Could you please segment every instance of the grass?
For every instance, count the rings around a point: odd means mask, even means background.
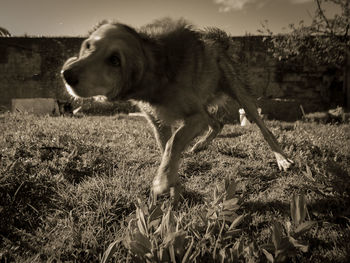
[[[142,118],[125,116],[72,118],[64,117],[41,117],[6,114],[0,116],[0,262],[98,262],[110,244],[115,240],[124,238],[131,218],[135,216],[138,200],[148,200],[152,179],[159,165],[160,157],[150,128]],[[266,256],[257,247],[270,243],[275,221],[285,224],[291,221],[289,203],[293,194],[303,193],[307,199],[308,219],[318,223],[303,236],[310,246],[307,252],[298,252],[292,259],[297,262],[348,262],[350,258],[350,124],[332,125],[309,123],[290,123],[268,122],[269,126],[283,146],[286,153],[296,162],[291,172],[279,172],[272,153],[255,126],[245,127],[228,124],[207,150],[196,154],[184,153],[180,171],[181,181],[185,188],[180,206],[173,211],[186,224],[197,222],[201,212],[213,195],[215,189],[223,190],[226,176],[234,176],[240,201],[239,213],[245,216],[240,225],[241,232],[238,238],[247,249],[245,259],[266,262]],[[113,261],[124,262],[130,260],[130,254],[121,242],[116,248]],[[212,255],[207,253],[197,257],[197,262],[210,262]],[[201,245],[211,246],[209,242]]]

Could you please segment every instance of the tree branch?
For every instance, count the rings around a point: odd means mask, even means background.
[[[345,32],[343,37],[344,37],[346,40],[348,36],[348,32],[349,30],[350,24],[348,23],[346,27]]]
[[[333,35],[334,34],[333,29],[330,25],[330,24],[322,9],[321,5],[320,0],[316,0],[316,1],[318,8],[319,13],[321,17],[322,17],[326,24],[328,29],[329,29],[331,34]]]

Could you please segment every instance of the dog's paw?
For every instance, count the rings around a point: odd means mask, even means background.
[[[160,195],[164,193],[169,192],[170,188],[170,184],[168,180],[159,176],[156,176],[153,181],[153,185],[152,190],[153,188],[153,193],[156,195]]]
[[[287,159],[279,160],[277,162],[279,169],[279,170],[283,171],[287,171],[294,163],[291,159],[285,158]]]
[[[276,158],[279,170],[283,171],[287,171],[294,163],[292,160],[279,153],[275,153],[277,152],[274,153]]]
[[[180,195],[180,186],[178,182],[172,183],[171,183],[164,177],[162,177],[158,176],[154,178],[153,182],[152,191],[154,204],[160,196],[169,196],[172,201],[172,203],[177,203]]]

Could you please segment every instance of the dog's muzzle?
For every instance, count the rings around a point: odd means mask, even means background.
[[[62,70],[62,75],[65,81],[69,86],[74,87],[78,85],[79,81],[79,80],[77,76],[72,69]]]
[[[79,84],[79,80],[78,76],[71,65],[79,59],[76,57],[72,57],[67,60],[63,66],[63,67],[61,71],[61,75],[64,80],[69,86],[73,87]]]

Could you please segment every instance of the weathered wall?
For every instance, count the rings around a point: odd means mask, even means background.
[[[257,97],[268,98],[280,98],[282,101],[287,99],[296,101],[296,104],[302,104],[306,111],[324,110],[330,107],[336,107],[337,105],[344,106],[344,94],[342,89],[341,74],[337,74],[333,69],[305,63],[293,64],[275,59],[267,52],[268,48],[269,42],[264,42],[262,37],[257,37],[251,36],[249,37],[240,37],[234,38],[235,45],[235,53],[239,56],[243,64],[248,70],[248,77]]]
[[[33,98],[37,97],[48,98],[65,98],[66,95],[60,77],[60,69],[65,60],[76,52],[79,48],[81,41],[79,38],[38,38],[13,37],[9,38],[0,38],[0,105],[10,106],[11,98]]]
[[[242,67],[246,67],[248,73],[247,77],[250,82],[256,97],[269,98],[291,99],[295,100],[294,111],[299,111],[298,107],[301,103],[307,112],[324,109],[331,106],[342,105],[343,94],[341,88],[341,84],[334,85],[333,77],[324,74],[326,69],[312,67],[304,65],[290,65],[272,58],[267,52],[267,42],[263,42],[261,37],[235,37],[232,49],[241,63]],[[82,38],[38,38],[14,37],[12,38],[0,38],[0,104],[9,107],[12,98],[32,98],[36,97],[67,98],[60,76],[60,69],[65,60],[78,52]],[[269,109],[269,105],[274,104],[265,101],[263,111],[271,115],[277,110],[273,108]]]

